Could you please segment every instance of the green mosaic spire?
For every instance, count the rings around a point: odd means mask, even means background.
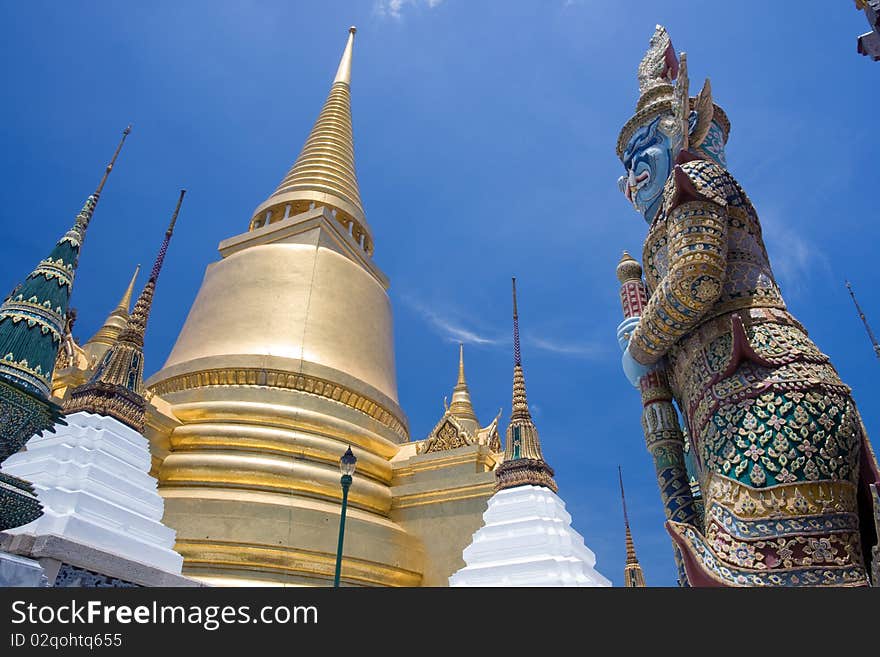
[[[50,253],[7,298],[0,307],[0,379],[41,398],[48,399],[55,360],[62,338],[74,276],[82,243],[102,190],[130,130],[130,126],[123,131],[122,138],[95,192],[89,196],[73,225],[58,242]]]

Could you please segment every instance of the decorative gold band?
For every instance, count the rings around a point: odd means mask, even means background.
[[[834,512],[850,511],[856,507],[856,486],[850,482],[841,480],[833,480],[791,483],[763,488],[753,488],[718,474],[709,472],[702,488],[707,509],[714,503],[718,503],[742,519],[770,517],[803,516]]]
[[[177,376],[161,381],[150,387],[150,392],[160,396],[192,389],[211,386],[260,386],[294,390],[320,396],[338,402],[363,413],[390,429],[404,440],[408,440],[408,433],[405,423],[388,409],[374,401],[348,388],[328,380],[314,376],[271,369],[257,368],[216,368]]]

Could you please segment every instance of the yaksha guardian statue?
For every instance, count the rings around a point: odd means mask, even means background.
[[[641,316],[625,320],[618,329],[624,369],[633,384],[654,369],[663,367],[691,438],[705,511],[701,520],[688,523],[669,520],[667,526],[681,555],[689,585],[772,586],[868,586],[871,554],[877,539],[872,501],[880,475],[849,388],[786,307],[769,263],[756,210],[734,177],[727,171],[724,150],[731,125],[723,111],[713,103],[708,79],[697,97],[689,97],[686,57],[677,58],[666,30],[659,25],[638,71],[640,95],[635,115],[622,128],[616,150],[627,172],[620,180],[621,190],[650,225],[642,256],[649,298]]]

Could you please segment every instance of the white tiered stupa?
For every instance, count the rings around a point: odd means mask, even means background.
[[[55,432],[32,438],[27,444],[27,449],[10,456],[3,465],[3,471],[32,482],[43,508],[43,515],[30,523],[6,531],[10,534],[48,535],[59,536],[84,546],[96,548],[163,571],[180,574],[183,557],[173,550],[175,532],[161,523],[165,504],[157,491],[157,480],[150,475],[150,455],[147,439],[132,428],[111,417],[85,412],[78,412],[65,417],[68,426],[56,426]]]
[[[54,432],[32,437],[25,450],[12,455],[3,464],[3,471],[32,482],[43,508],[43,515],[32,522],[6,531],[31,550],[51,551],[30,556],[51,556],[61,564],[76,565],[75,578],[109,575],[98,569],[108,565],[112,579],[144,585],[187,585],[181,574],[183,559],[174,549],[175,531],[162,523],[164,501],[157,491],[158,481],[150,475],[151,461],[148,439],[144,437],[143,342],[154,291],[184,194],[182,190],[149,279],[124,329],[106,352],[89,380],[71,391],[64,403],[66,425],[56,424]]]
[[[496,470],[496,493],[489,499],[487,511],[483,514],[484,524],[474,535],[472,543],[462,552],[466,566],[449,577],[450,587],[554,586],[611,586],[611,582],[595,569],[595,555],[585,544],[583,537],[571,527],[571,517],[557,491],[552,469],[543,459],[538,433],[528,408],[525,383],[521,361],[515,280],[513,284],[514,358],[513,398],[511,420],[507,430],[504,461]]]

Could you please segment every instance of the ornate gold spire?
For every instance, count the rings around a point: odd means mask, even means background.
[[[459,366],[457,383],[453,391],[452,402],[449,408],[450,413],[469,424],[472,423],[471,430],[476,431],[479,427],[479,423],[473,408],[468,387],[466,382],[464,368],[463,346],[460,342]]]
[[[493,453],[498,453],[502,448],[497,427],[501,409],[489,426],[481,428],[473,408],[465,376],[463,350],[463,344],[459,344],[459,363],[457,383],[453,391],[452,404],[448,406],[444,397],[444,414],[427,437],[417,448],[418,454],[443,451],[474,444],[487,445]]]
[[[554,473],[551,467],[544,461],[537,429],[531,417],[526,396],[526,388],[521,359],[515,277],[512,281],[513,297],[514,369],[513,382],[513,394],[511,420],[507,430],[504,461],[496,470],[496,491],[517,486],[528,485],[544,486],[556,492],[557,486],[553,478]]]
[[[73,390],[63,405],[66,414],[82,411],[113,417],[139,432],[143,433],[145,402],[143,395],[143,349],[146,327],[158,278],[186,190],[181,190],[178,201],[152,269],[149,279],[137,301],[125,328],[117,340],[109,349],[89,381]]]
[[[138,264],[124,294],[115,308],[108,316],[103,324],[86,343],[84,347],[90,358],[101,358],[108,348],[114,344],[123,330],[127,326],[134,287],[140,268]]]
[[[353,43],[356,30],[353,26],[349,31],[348,40],[328,97],[310,134],[298,158],[272,195],[256,209],[250,225],[252,230],[300,213],[312,206],[326,206],[335,212],[336,219],[349,230],[355,241],[361,245],[367,254],[373,254],[373,239],[365,218],[356,177],[350,102],[350,86]]]
[[[618,466],[621,495],[623,508],[625,527],[626,561],[624,571],[624,587],[645,587],[646,585],[642,569],[638,560],[636,554],[629,524],[623,484],[622,479],[622,472],[620,466]]]

